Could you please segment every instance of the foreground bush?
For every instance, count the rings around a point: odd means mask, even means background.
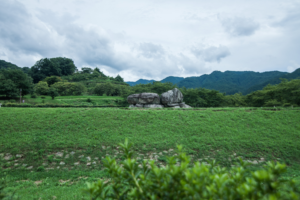
[[[120,145],[124,152],[125,160],[118,165],[115,159],[105,158],[105,165],[110,176],[108,181],[100,180],[95,183],[88,183],[85,191],[90,194],[91,199],[264,199],[268,200],[283,199],[300,199],[300,194],[295,185],[295,180],[284,181],[279,177],[286,171],[286,165],[278,163],[277,164],[269,162],[264,169],[252,172],[247,169],[248,164],[240,160],[239,166],[233,167],[229,170],[216,165],[215,160],[208,165],[197,163],[191,166],[190,159],[182,150],[182,146],[178,146],[178,156],[167,158],[168,165],[164,168],[158,168],[153,161],[148,163],[145,159],[141,167],[133,157],[133,153],[130,149],[131,146],[126,139],[125,143]]]

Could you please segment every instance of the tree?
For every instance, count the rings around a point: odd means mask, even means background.
[[[50,60],[58,65],[59,68],[61,72],[61,75],[64,76],[70,75],[74,73],[77,69],[77,68],[74,63],[72,59],[68,58],[60,57],[56,57],[58,58],[51,58]]]
[[[0,60],[0,69],[20,69],[18,66],[9,62],[7,62],[4,60]]]
[[[99,96],[104,96],[102,95],[106,93],[106,89],[105,84],[97,84],[94,89],[94,94],[95,94]]]
[[[8,79],[5,78],[3,74],[0,73],[0,95],[6,95],[6,97],[17,97],[18,93],[18,90],[16,85],[12,80]]]
[[[5,95],[8,97],[15,97],[19,95],[19,90],[22,89],[22,96],[23,96],[30,93],[31,92],[33,87],[32,80],[29,76],[19,69],[1,69],[0,72],[0,95]]]
[[[270,85],[270,84],[263,88],[263,90],[259,90],[251,93],[246,96],[246,101],[248,105],[257,107],[266,106],[282,105],[288,103],[292,104],[293,105],[300,105],[300,79],[294,79],[289,81],[285,79],[282,79],[282,82],[276,85]]]
[[[51,87],[55,88],[59,94],[60,95],[64,96],[65,95],[81,95],[84,91],[85,93],[86,89],[85,86],[81,83],[77,83],[61,82],[55,82]]]
[[[115,81],[120,82],[124,82],[124,79],[119,75],[117,75],[115,79]]]
[[[30,75],[31,73],[30,68],[28,67],[24,67],[22,68],[21,68],[24,73]]]
[[[63,82],[63,81],[60,77],[56,76],[50,76],[52,77],[48,77],[43,80],[43,81],[47,82],[48,86],[50,87],[52,85],[57,82]]]
[[[56,89],[52,87],[51,86],[48,90],[48,95],[52,97],[52,99],[53,101],[55,97],[58,96],[59,96],[59,95]]]
[[[48,93],[49,88],[47,82],[41,81],[39,83],[35,85],[34,89],[37,94],[43,95],[47,95]]]
[[[82,73],[86,73],[90,74],[94,71],[90,68],[82,68]]]
[[[61,70],[58,65],[57,62],[51,61],[51,59],[45,58],[38,61],[37,61],[35,65],[31,67],[31,75],[35,84],[49,76],[61,76]]]
[[[86,87],[81,83],[69,83],[69,95],[82,95],[82,93],[86,91]]]
[[[34,79],[34,83],[36,83],[40,81],[45,79],[46,77],[53,76],[60,76],[64,75],[65,76],[73,74],[77,68],[74,64],[73,60],[72,60],[68,58],[56,57],[58,58],[53,58],[47,59],[49,58],[44,58],[38,61],[37,61],[35,65],[31,67],[30,73],[33,79]]]

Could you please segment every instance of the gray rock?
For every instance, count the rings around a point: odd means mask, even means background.
[[[180,108],[180,106],[173,106],[175,107],[171,107],[174,108]]]
[[[174,90],[170,90],[166,92],[161,95],[161,100],[162,104],[168,104],[181,103],[183,100],[183,94],[176,88],[172,89]]]
[[[177,103],[168,103],[167,106],[170,107],[181,106]]]
[[[13,156],[8,154],[3,158],[6,160],[10,160],[12,157]]]
[[[181,108],[192,108],[192,107],[184,103],[181,103],[179,104]]]
[[[136,104],[135,107],[139,108],[143,108],[145,106],[141,104]]]
[[[62,152],[58,152],[54,155],[58,157],[63,157],[63,153]]]
[[[155,104],[147,104],[143,107],[146,108],[164,108],[164,106],[163,105]]]
[[[128,108],[135,108],[136,106],[132,104],[128,106],[130,107]]]
[[[134,104],[134,105],[138,103],[139,102],[139,98],[140,94],[131,94],[133,95],[129,95],[127,98],[128,103],[130,104]]]
[[[154,93],[141,93],[139,97],[139,104],[160,104],[160,98],[158,94]]]

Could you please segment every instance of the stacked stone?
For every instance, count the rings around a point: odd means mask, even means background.
[[[186,105],[183,101],[183,94],[176,88],[172,89],[174,90],[170,90],[162,94],[161,97],[158,94],[154,93],[147,93],[133,94],[128,96],[127,99],[128,103],[132,105],[128,106],[131,108],[137,107],[138,108],[161,108],[165,107],[182,108],[191,108],[190,106]]]

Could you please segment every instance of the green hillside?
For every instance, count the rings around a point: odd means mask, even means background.
[[[178,77],[170,76],[168,77],[167,77],[159,82],[163,82],[162,83],[170,82],[174,84],[176,84],[181,81],[185,79],[182,77]]]
[[[183,77],[179,77],[169,76],[165,78],[158,82],[166,83],[169,82],[175,84],[176,84],[184,79]],[[134,82],[125,82],[127,83],[131,86],[134,86],[140,84],[146,84],[156,82],[155,80],[139,79],[138,81]]]
[[[187,154],[191,156],[193,162],[197,161],[207,165],[208,160],[215,159],[222,166],[229,167],[235,165],[239,157],[253,164],[254,169],[259,169],[268,161],[280,161],[288,164],[288,172],[285,178],[295,178],[299,180],[300,145],[299,140],[299,110],[286,109],[275,111],[258,109],[254,110],[249,108],[243,109],[170,110],[144,110],[81,108],[0,108],[0,134],[0,173],[7,182],[7,194],[14,194],[22,199],[54,199],[53,195],[58,199],[89,199],[82,192],[86,182],[96,181],[100,178],[107,179],[107,175],[103,168],[103,159],[107,156],[113,157],[119,162],[123,157],[116,145],[127,137],[134,145],[135,154],[138,158],[138,163],[142,163],[143,159],[157,159],[157,163],[161,168],[167,164],[167,157],[176,154],[176,144],[181,144],[185,147]]]
[[[146,84],[155,82],[155,80],[150,80],[142,79],[137,80],[139,81],[131,82],[130,81],[125,83],[130,84],[128,85],[132,86],[140,84]]]
[[[263,83],[255,85],[247,89],[245,93],[248,94],[255,91],[260,90],[261,90],[266,86],[269,84],[273,85],[278,84],[280,83],[282,78],[285,79],[291,80],[292,79],[300,78],[300,67],[298,70],[297,68],[294,72],[282,75],[280,75],[270,80],[266,81]]]
[[[13,69],[20,69],[18,66],[9,62],[3,61],[5,60],[0,60],[0,69],[10,69],[8,68]]]
[[[194,88],[201,87],[208,89],[212,89],[220,91],[230,95],[230,94],[234,94],[240,92],[246,95],[246,90],[251,87],[255,85],[260,84],[279,76],[287,74],[286,72],[273,71],[260,73],[261,72],[243,71],[227,71],[223,72],[215,71],[208,75],[207,74],[197,77],[192,77],[186,78],[178,83],[178,87]]]

